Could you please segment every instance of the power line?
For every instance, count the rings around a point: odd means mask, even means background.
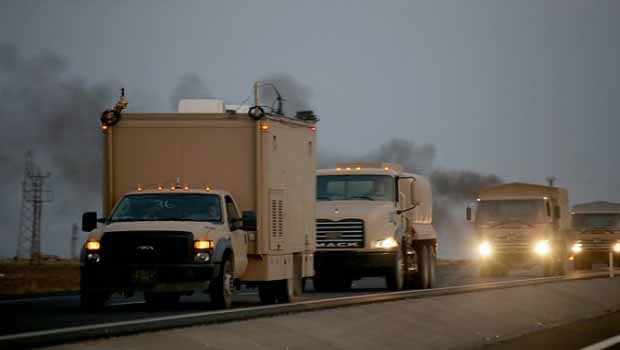
[[[42,204],[51,201],[51,191],[45,189],[45,181],[52,175],[49,173],[43,174],[35,163],[32,150],[29,150],[26,155],[24,178],[22,182],[22,204],[20,212],[20,229],[19,233],[16,258],[28,258],[33,262],[38,262],[41,256],[41,228]]]

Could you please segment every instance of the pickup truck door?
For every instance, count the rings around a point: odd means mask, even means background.
[[[228,222],[231,234],[231,243],[234,254],[234,276],[238,277],[244,274],[248,262],[247,257],[248,236],[247,233],[241,229],[234,229],[234,222],[241,219],[237,206],[232,197],[227,195],[225,198],[225,203]]]

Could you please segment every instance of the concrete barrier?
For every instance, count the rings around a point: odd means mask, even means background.
[[[357,349],[468,348],[495,342],[579,319],[592,317],[620,309],[620,279],[595,279],[591,280],[579,280],[433,297],[370,304],[351,307],[303,313],[204,326],[199,326],[58,346],[53,349],[127,349],[148,348],[152,350],[173,348],[184,349]]]

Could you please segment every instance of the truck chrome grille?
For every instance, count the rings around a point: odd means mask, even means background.
[[[192,262],[193,258],[193,234],[188,232],[150,231],[127,231],[125,232],[109,232],[104,234],[101,241],[101,250],[102,262],[114,264],[179,264]]]
[[[617,241],[617,239],[603,238],[589,238],[587,239],[582,239],[578,241],[582,244],[583,251],[590,252],[609,252],[613,247],[613,246]]]
[[[490,241],[493,249],[499,252],[508,253],[521,253],[533,250],[532,243],[530,238],[517,235],[507,235],[505,236],[501,236],[495,237]]]
[[[316,247],[319,249],[331,249],[354,248],[364,248],[364,224],[363,220],[355,219],[346,219],[338,221],[334,221],[325,219],[318,219],[316,222]]]

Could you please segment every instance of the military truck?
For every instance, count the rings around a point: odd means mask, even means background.
[[[572,232],[571,257],[577,270],[585,269],[591,271],[593,263],[608,263],[609,259],[609,253],[614,254],[613,259],[615,265],[620,267],[620,203],[597,201],[573,206],[572,211]]]
[[[542,266],[543,274],[547,276],[564,274],[568,240],[567,236],[570,223],[570,217],[568,203],[568,191],[562,188],[524,183],[508,183],[485,188],[481,190],[476,205],[467,207],[467,220],[473,221],[478,241],[478,251],[481,265],[480,272],[482,276],[497,276],[507,274],[510,269],[518,267],[527,268]]]
[[[148,304],[174,303],[182,296],[196,291],[209,293],[213,302],[220,308],[230,307],[234,285],[258,286],[260,300],[264,303],[288,302],[302,291],[301,280],[313,276],[315,176],[316,129],[314,124],[283,116],[268,115],[254,108],[250,114],[238,114],[221,108],[200,113],[190,107],[191,113],[122,113],[117,109],[105,112],[102,118],[104,172],[102,217],[91,211],[83,215],[82,228],[90,233],[81,253],[81,297],[83,305],[93,309],[102,306],[115,291],[129,296],[142,291]],[[221,102],[207,105],[224,106]]]
[[[405,287],[431,288],[435,282],[435,269],[437,253],[437,234],[432,225],[432,194],[429,182],[422,176],[404,172],[400,165],[388,163],[346,163],[331,169],[317,170],[317,201],[316,242],[314,288],[320,291],[339,291],[349,289],[353,281],[365,277],[385,277],[389,290],[399,290]]]

